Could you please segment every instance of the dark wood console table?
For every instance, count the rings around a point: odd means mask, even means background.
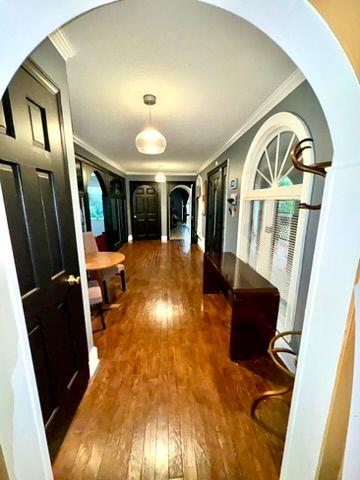
[[[223,293],[227,298],[232,308],[229,357],[234,361],[247,359],[254,355],[265,354],[270,340],[275,333],[279,302],[279,292],[274,286],[247,264],[231,253],[227,252],[222,254],[204,253],[203,284],[203,294],[218,293]]]

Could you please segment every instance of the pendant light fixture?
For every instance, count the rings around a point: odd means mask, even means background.
[[[138,134],[135,141],[136,147],[139,152],[144,154],[155,155],[160,154],[164,152],[166,147],[166,138],[157,130],[153,127],[152,123],[151,110],[151,106],[156,105],[156,96],[151,94],[146,94],[143,98],[144,103],[149,106],[149,125],[142,131]]]

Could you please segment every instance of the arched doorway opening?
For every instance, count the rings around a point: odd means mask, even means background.
[[[311,291],[307,306],[305,327],[289,427],[289,438],[286,445],[283,468],[283,475],[290,474],[293,468],[302,463],[309,477],[315,472],[335,378],[338,359],[346,324],[348,302],[351,294],[358,253],[352,238],[357,238],[360,230],[360,221],[347,206],[356,203],[358,187],[359,163],[356,128],[359,111],[359,87],[353,71],[335,37],[310,4],[297,2],[286,5],[280,1],[271,3],[272,22],[269,22],[269,3],[265,1],[245,3],[227,0],[207,2],[227,9],[244,18],[264,31],[287,52],[304,73],[317,94],[328,120],[334,147],[334,160],[326,184],[316,250],[317,260],[312,274]],[[78,4],[50,4],[44,0],[36,2],[42,13],[41,17],[27,2],[19,0],[15,2],[9,0],[1,4],[0,10],[4,28],[0,28],[2,44],[10,47],[4,49],[1,64],[2,71],[0,88],[1,94],[25,57],[51,32],[76,16],[86,11],[109,2],[101,0],[88,0]],[[0,201],[0,223],[3,227],[0,272],[4,281],[1,294],[8,318],[14,326],[13,344],[18,351],[17,374],[21,385],[26,385],[27,395],[23,394],[21,398],[32,406],[28,432],[33,432],[34,439],[32,457],[23,462],[24,472],[36,462],[39,467],[37,478],[46,478],[49,468],[43,434],[37,426],[41,423],[32,374],[27,367],[31,362],[29,349],[24,340],[23,317],[4,205]],[[301,35],[295,35],[291,18],[296,19],[301,25]],[[14,448],[10,455],[16,459],[23,454],[24,449]],[[334,248],[342,251],[341,265],[333,254]],[[304,437],[313,439],[305,448],[298,448]],[[321,390],[316,397],[308,393],[320,384]],[[21,32],[25,23],[31,25],[25,37]],[[340,235],[345,231],[349,231],[350,224],[353,235]],[[327,347],[319,349],[318,338],[322,338],[322,344]],[[12,373],[14,367],[11,362],[8,367]],[[333,271],[337,271],[337,279],[333,278]],[[309,411],[314,415],[309,420]],[[314,49],[314,38],[318,40]]]
[[[182,240],[190,242],[191,238],[191,221],[193,213],[192,210],[192,189],[185,185],[177,185],[170,190],[169,197],[169,240]]]
[[[95,237],[101,237],[106,232],[105,225],[104,202],[104,194],[105,196],[104,187],[101,177],[98,173],[94,171],[90,176],[87,188],[89,201],[90,220],[91,224],[91,230]]]

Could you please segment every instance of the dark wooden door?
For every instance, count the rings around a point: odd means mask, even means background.
[[[206,252],[221,252],[223,244],[224,216],[226,188],[226,174],[227,168],[225,163],[218,168],[208,174],[208,185],[206,227]]]
[[[110,180],[110,216],[109,220],[110,242],[113,250],[118,250],[127,240],[128,233],[127,230],[126,201],[125,184],[124,180],[116,179]]]
[[[58,104],[59,92],[49,82],[47,87],[37,77],[37,70],[30,66],[31,74],[23,68],[19,69],[8,88],[7,106],[3,113],[3,123],[13,125],[9,132],[6,127],[0,134],[0,179],[7,215],[32,356],[44,422],[51,455],[55,454],[61,443],[63,436],[87,385],[89,374],[85,327],[80,285],[70,286],[66,281],[70,273],[78,277],[79,271],[69,185],[63,148],[61,118]]]
[[[131,182],[132,212],[132,217],[133,235],[134,239],[155,239],[160,238],[160,222],[159,207],[158,188],[157,183],[153,182],[146,183],[140,182]]]

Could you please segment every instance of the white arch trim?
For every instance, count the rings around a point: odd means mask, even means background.
[[[316,245],[302,340],[281,474],[281,478],[295,480],[315,478],[336,373],[336,369],[346,324],[347,314],[359,252],[357,240],[360,236],[360,214],[349,207],[358,201],[360,165],[357,141],[357,123],[360,116],[360,88],[349,61],[331,30],[310,3],[305,1],[287,2],[280,0],[206,0],[207,3],[223,8],[243,18],[259,28],[282,48],[302,71],[312,86],[321,104],[328,123],[334,150],[333,166],[327,176]],[[0,236],[2,247],[0,257],[0,303],[8,303],[7,337],[14,339],[14,349],[19,348],[16,364],[20,388],[14,389],[17,405],[16,412],[10,406],[4,413],[12,417],[13,431],[0,431],[0,440],[5,447],[2,451],[13,478],[25,478],[50,479],[52,475],[44,443],[44,433],[33,410],[28,406],[35,404],[34,380],[29,378],[28,363],[32,361],[24,336],[24,330],[18,326],[23,315],[3,200],[0,194]],[[45,37],[73,18],[91,9],[111,2],[107,0],[82,0],[82,2],[50,0],[3,0],[0,4],[0,42],[2,49],[0,64],[0,95],[22,62]],[[25,461],[24,452],[14,440],[19,430],[23,430],[23,416],[27,419],[27,439],[32,448]],[[324,349],[319,349],[318,338],[322,338]],[[301,25],[301,35],[295,28]],[[9,333],[9,325],[13,330],[13,337]],[[337,252],[342,251],[340,262]]]
[[[173,187],[169,193],[169,195],[176,189],[184,189],[189,195],[190,198],[191,192],[191,188],[185,185],[177,185]]]

